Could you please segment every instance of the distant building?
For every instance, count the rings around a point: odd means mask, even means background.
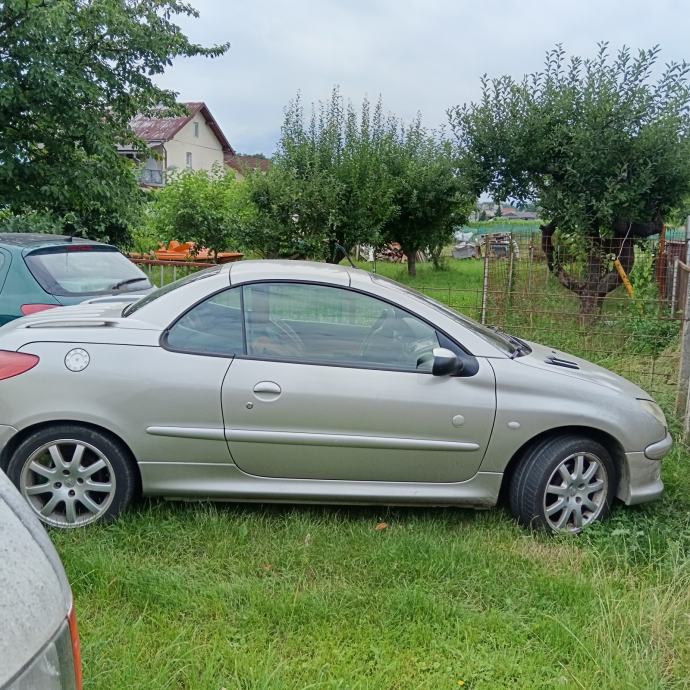
[[[511,206],[502,206],[500,218],[507,220],[533,220],[537,218],[537,214],[536,212],[520,210]]]
[[[225,165],[235,171],[235,174],[238,179],[243,179],[249,171],[258,169],[262,172],[266,172],[272,163],[269,159],[259,155],[246,155],[233,153],[225,153]]]
[[[215,164],[224,165],[227,156],[235,156],[235,152],[205,103],[201,102],[188,102],[182,104],[188,110],[186,115],[174,117],[148,117],[140,115],[133,119],[131,126],[136,135],[147,143],[152,155],[145,159],[140,152],[131,147],[121,146],[119,150],[121,154],[144,164],[140,179],[141,186],[165,186],[169,173],[179,169],[210,170]]]

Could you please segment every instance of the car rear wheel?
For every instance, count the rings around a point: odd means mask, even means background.
[[[105,434],[88,428],[75,425],[56,425],[36,432],[23,441],[13,454],[8,467],[8,474],[41,521],[47,525],[60,528],[73,528],[113,519],[127,507],[133,498],[137,484],[135,471],[128,456],[118,443]]]
[[[532,447],[524,456],[513,475],[510,486],[510,509],[521,524],[552,532],[564,532],[577,533],[587,526],[608,516],[615,494],[617,479],[616,468],[609,452],[602,444],[583,436],[569,435],[548,439]]]

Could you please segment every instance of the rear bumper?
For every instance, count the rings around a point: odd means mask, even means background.
[[[0,470],[6,470],[6,465],[9,461],[9,458],[5,452],[5,448],[14,435],[17,433],[17,429],[11,426],[5,425],[0,425]]]
[[[622,469],[622,474],[617,495],[626,505],[634,505],[651,501],[660,497],[663,492],[664,486],[661,477],[661,460],[671,448],[673,443],[671,435],[667,433],[664,439],[647,447],[644,452],[636,452],[626,453]]]

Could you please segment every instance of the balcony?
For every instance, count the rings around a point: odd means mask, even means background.
[[[143,168],[139,180],[140,184],[150,186],[164,186],[165,182],[165,175],[163,170],[152,168]]]

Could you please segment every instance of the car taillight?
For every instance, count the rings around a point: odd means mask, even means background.
[[[32,354],[9,351],[0,351],[0,380],[4,380],[24,373],[36,366],[39,362],[39,357]]]
[[[84,244],[71,244],[65,246],[64,249],[65,252],[93,251],[97,248],[92,245]]]
[[[21,311],[24,316],[30,315],[36,313],[50,309],[55,308],[60,305],[50,304],[25,304],[21,306]]]
[[[80,645],[76,615],[74,606],[73,604],[70,610],[68,619],[72,646],[74,670],[75,674],[76,688],[78,690],[82,690],[83,686],[82,666],[81,661]]]

